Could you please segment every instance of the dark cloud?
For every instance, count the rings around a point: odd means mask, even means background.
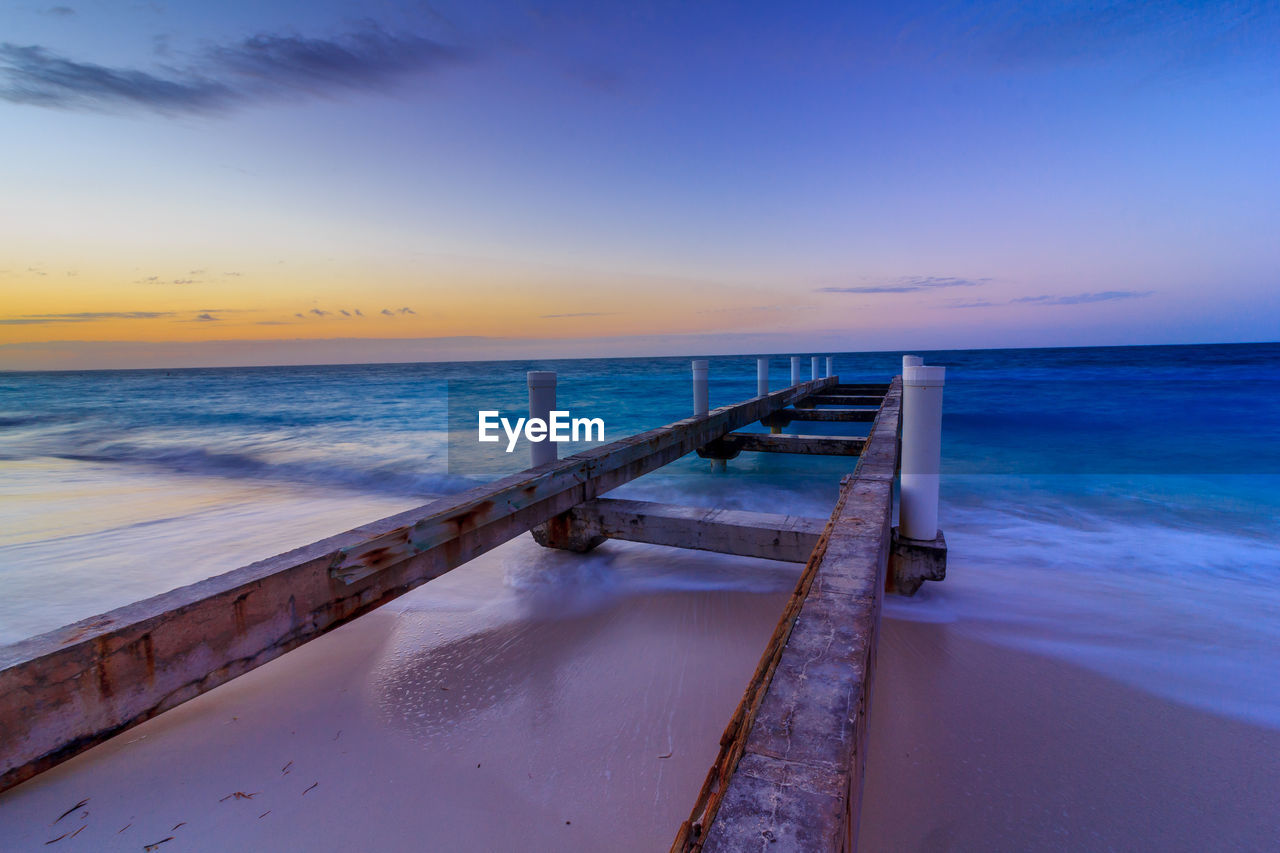
[[[109,110],[140,108],[164,113],[215,112],[248,102],[292,96],[316,96],[344,90],[374,90],[386,88],[401,78],[462,60],[461,52],[417,35],[388,33],[373,27],[332,39],[260,34],[231,45],[215,46],[185,68],[166,67],[151,71],[135,68],[102,66],[58,56],[41,46],[0,43],[0,100],[51,107]]]
[[[0,42],[0,99],[15,103],[67,108],[94,108],[145,107],[164,113],[209,111],[229,106],[236,98],[232,89],[219,81],[189,74],[164,77],[133,69],[120,69],[69,60],[55,55],[38,46],[21,46]]]
[[[44,324],[88,322],[113,319],[156,319],[172,317],[174,312],[142,312],[87,312],[56,314],[26,315],[7,318],[0,318],[0,325],[37,325]]]
[[[955,277],[921,276],[908,276],[895,279],[888,283],[874,285],[818,288],[815,292],[830,293],[863,294],[906,293],[945,288],[978,286],[990,282],[989,278],[972,279]]]
[[[349,317],[353,316],[347,310],[343,309],[339,309],[339,313],[340,313],[344,316]]]
[[[362,317],[364,316],[360,310],[358,309],[354,309],[354,313],[356,317]]]
[[[1086,293],[1065,296],[1053,295],[1044,295],[1016,298],[1010,301],[1015,304],[1058,305],[1071,305],[1140,298],[1151,296],[1154,291],[1102,291],[1104,292]]]
[[[196,321],[202,321],[206,322],[211,321],[217,321],[221,319],[207,312],[198,314],[195,318]]]
[[[43,14],[54,17],[67,17],[76,15],[76,10],[71,7],[63,5],[58,5],[46,9]]]
[[[183,278],[181,279],[175,279],[170,283],[177,285],[187,285],[197,283],[199,283],[198,280],[187,278]]]
[[[316,308],[314,308],[309,311],[310,314],[320,317],[328,316],[331,312]]]
[[[295,313],[295,317],[301,319],[305,319],[304,315],[301,313]]]
[[[386,316],[395,316],[391,310],[383,308],[380,313]]]
[[[413,315],[417,313],[411,309],[407,307],[403,307],[398,309],[398,313],[404,315],[406,314]]]
[[[380,313],[386,316],[407,315],[413,315],[417,313],[410,308],[406,307],[403,307],[395,310],[383,308]]]

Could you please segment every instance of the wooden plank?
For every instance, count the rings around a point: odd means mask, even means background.
[[[853,384],[851,383],[839,383],[825,393],[840,394],[871,395],[883,395],[887,393],[890,387],[890,384],[870,383]]]
[[[188,586],[183,587],[0,649],[0,792],[114,735],[205,692],[395,598],[576,505],[668,463],[717,438],[834,384],[833,378],[804,383],[592,449]]]
[[[816,455],[859,455],[863,450],[865,439],[858,437],[825,436],[790,434],[774,434],[735,432],[725,437],[723,441],[734,446],[741,451],[807,454]]]
[[[787,416],[792,420],[834,422],[870,422],[874,420],[878,410],[870,408],[864,409],[857,409],[844,408],[840,409],[791,409],[779,414]]]
[[[895,381],[875,422],[855,474],[842,481],[841,496],[738,709],[722,736],[720,754],[709,772],[689,820],[680,827],[672,851],[733,851],[767,849],[821,851],[855,850],[865,761],[867,716],[891,538],[893,473],[897,465],[900,387]]]
[[[858,406],[879,406],[883,399],[883,395],[846,395],[821,394],[812,396],[801,402],[819,405]]]
[[[656,502],[602,499],[584,502],[565,513],[565,521],[571,528],[565,532],[574,542],[588,542],[600,537],[767,559],[803,563],[807,561],[825,525],[825,519],[665,504]]]

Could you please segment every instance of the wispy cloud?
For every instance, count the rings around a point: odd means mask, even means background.
[[[1140,298],[1144,298],[1152,295],[1154,291],[1101,291],[1103,292],[1084,293],[1063,296],[1057,295],[1042,295],[1016,298],[1010,301],[1016,303],[1044,305],[1071,305]]]
[[[314,308],[309,311],[310,314],[320,317],[329,316],[331,312],[316,308]]]
[[[381,314],[386,316],[393,317],[399,315],[414,315],[417,313],[409,307],[403,307],[398,309],[387,309],[385,308],[380,311]]]
[[[1071,295],[1057,295],[1051,294],[1019,297],[1004,301],[995,302],[983,299],[956,302],[946,305],[947,308],[961,309],[984,308],[1011,305],[1063,306],[1122,300],[1145,298],[1153,295],[1154,291],[1104,291],[1100,292],[1090,292]]]
[[[972,287],[987,283],[992,279],[986,278],[969,279],[971,278],[933,276],[906,276],[878,284],[816,288],[817,293],[868,294],[907,293],[957,287]]]
[[[69,17],[76,15],[76,10],[71,7],[63,5],[57,5],[44,10],[42,14],[53,17]]]
[[[88,312],[53,314],[25,315],[0,319],[0,325],[35,325],[65,323],[76,323],[118,319],[156,319],[173,317],[175,312]]]
[[[39,45],[0,44],[0,101],[72,109],[114,110],[140,108],[168,114],[219,111],[250,102],[284,97],[315,96],[346,90],[375,90],[385,88],[402,78],[464,59],[462,52],[415,34],[392,34],[372,26],[331,40],[272,34],[258,34],[233,44],[212,47],[185,67],[140,68],[103,66],[60,56]]]
[[[197,321],[207,322],[212,321],[219,321],[220,318],[206,312],[197,315],[194,319]]]
[[[610,316],[617,312],[577,312],[575,313],[566,313],[541,315],[539,319],[556,319]]]

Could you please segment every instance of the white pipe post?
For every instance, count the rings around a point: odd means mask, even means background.
[[[909,539],[932,541],[938,536],[938,515],[941,443],[942,397],[945,380],[945,366],[907,365],[903,371],[902,404],[902,452],[900,486],[900,535]]]
[[[914,366],[922,366],[924,362],[922,357],[914,355],[903,355],[902,359],[903,373],[904,377],[907,368]]]
[[[763,396],[768,394],[769,382],[768,383],[769,365],[769,358],[760,356],[757,360],[757,396]]]
[[[557,374],[552,371],[531,371],[526,374],[529,393],[529,419],[538,418],[549,424],[552,412],[556,407],[556,390]],[[548,433],[542,441],[530,441],[531,466],[536,467],[556,461],[558,454],[557,444],[551,441]]]
[[[708,360],[693,360],[692,365],[694,412],[695,417],[707,414],[709,407],[709,391],[708,384],[709,364]]]
[[[800,372],[801,358],[797,356],[793,356],[791,359],[791,371],[790,384],[793,386],[800,383]]]
[[[821,378],[820,373],[820,358],[817,356],[811,356],[811,379],[814,380]]]
[[[834,375],[833,370],[833,364],[834,360],[832,356],[826,356],[826,377],[830,378]]]

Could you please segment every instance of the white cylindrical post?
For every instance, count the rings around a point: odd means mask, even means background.
[[[557,374],[552,371],[529,371],[527,375],[529,394],[529,419],[539,418],[546,423],[550,422],[551,413],[556,407],[556,390]],[[556,461],[558,453],[557,443],[551,441],[549,435],[545,435],[543,440],[530,442],[531,465],[535,467]]]
[[[706,415],[709,409],[709,391],[708,384],[709,364],[708,360],[693,360],[692,365],[694,412],[695,416]]]
[[[826,377],[830,378],[834,375],[833,370],[833,365],[834,359],[830,356],[826,356],[826,369],[825,373]]]
[[[938,514],[942,407],[945,367],[937,366],[907,365],[903,372],[902,403],[902,449],[900,491],[900,535],[910,539],[933,541],[938,533]]]
[[[791,359],[791,371],[790,384],[793,386],[799,384],[801,380],[800,375],[801,358],[797,356],[793,356]]]
[[[908,367],[918,366],[922,366],[924,362],[922,357],[914,355],[903,355],[902,360],[903,372],[905,377],[905,372]]]
[[[769,382],[768,384],[769,360],[767,357],[761,357],[757,359],[757,396],[763,396],[768,394]]]
[[[820,373],[820,358],[817,356],[811,356],[811,379],[814,380],[821,378]]]

